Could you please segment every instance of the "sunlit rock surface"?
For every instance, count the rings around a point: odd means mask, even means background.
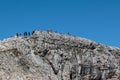
[[[6,39],[1,42],[0,43],[0,80],[120,80],[120,49],[103,45],[83,38],[74,37],[69,35],[65,35],[53,32],[41,31],[36,30],[34,34],[32,36],[26,37],[13,37]]]

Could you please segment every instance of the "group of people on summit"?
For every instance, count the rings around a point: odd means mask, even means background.
[[[30,32],[24,32],[23,35],[25,37],[33,35],[35,31],[32,31],[32,33]],[[20,33],[16,33],[17,38],[18,37],[22,36],[22,34]]]
[[[34,34],[35,30],[31,32],[25,32],[24,31],[23,36],[26,37],[30,36]],[[22,34],[20,33],[16,33],[17,38],[18,37],[22,36]],[[49,29],[45,31],[47,31],[47,33],[53,32],[51,31],[53,30]],[[67,35],[71,35],[68,31]],[[56,33],[57,33],[57,32],[56,31]]]

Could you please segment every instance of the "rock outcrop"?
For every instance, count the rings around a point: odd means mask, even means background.
[[[41,31],[36,30],[32,36],[28,37],[12,37],[0,42],[0,80],[120,80],[120,49],[103,45],[83,38],[74,37],[69,35],[65,35],[53,32]]]

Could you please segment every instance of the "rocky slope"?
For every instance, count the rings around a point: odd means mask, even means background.
[[[57,33],[44,31],[39,31],[37,30],[32,36],[28,37],[12,37],[0,42],[0,80],[120,80],[120,49],[118,48],[109,47],[83,38],[74,37],[69,35],[65,35]]]

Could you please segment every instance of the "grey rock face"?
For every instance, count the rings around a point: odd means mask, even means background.
[[[69,35],[65,35],[52,32],[40,31],[35,31],[35,32],[32,36],[28,37],[13,37],[0,42],[0,80],[120,80],[120,49],[118,48],[110,47],[100,44],[94,42],[83,38],[74,37]]]

